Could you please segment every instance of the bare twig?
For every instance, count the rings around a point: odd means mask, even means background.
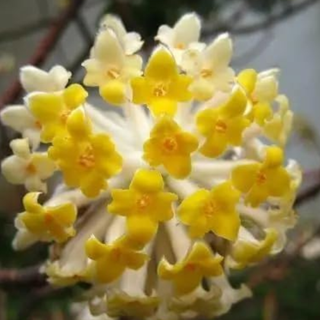
[[[37,266],[28,267],[23,269],[0,269],[0,286],[9,286],[26,285],[37,286],[45,284],[45,277],[44,275],[39,273],[39,267],[41,267],[37,265]]]
[[[35,52],[29,61],[29,64],[36,66],[41,65],[45,60],[57,43],[67,24],[75,17],[85,0],[73,0],[68,7],[63,14],[53,21],[48,31],[42,40],[41,40],[39,45]],[[21,85],[18,78],[4,93],[0,100],[0,109],[7,104],[14,102],[21,95],[22,89]]]
[[[295,202],[295,206],[296,208],[304,203],[317,196],[320,192],[320,180],[318,183],[308,188],[300,193],[297,197]]]

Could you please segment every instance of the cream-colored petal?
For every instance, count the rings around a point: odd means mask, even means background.
[[[54,170],[55,172],[56,167],[55,163],[50,159],[46,153],[36,153],[32,155],[31,163],[35,166],[36,172],[40,179],[46,179],[53,175]]]
[[[172,46],[173,44],[174,32],[172,28],[166,25],[161,25],[158,30],[158,32],[155,38],[155,40],[157,40],[164,44],[169,45],[167,46]]]
[[[7,181],[13,184],[24,184],[25,181],[28,175],[26,168],[29,162],[25,160],[14,155],[11,156],[3,160],[1,164],[1,171],[4,177],[5,177]]]
[[[30,149],[28,139],[15,139],[10,142],[10,147],[15,155],[21,158],[28,160],[30,156]]]
[[[126,34],[123,39],[124,44],[124,48],[125,52],[127,55],[131,55],[140,50],[143,45],[144,42],[141,39],[141,35],[135,32],[130,32]]]
[[[13,105],[5,108],[0,114],[1,120],[3,124],[8,126],[21,133],[28,128],[35,128],[36,126],[36,120],[25,106],[21,105]]]
[[[204,66],[202,67],[212,70],[220,70],[228,67],[231,59],[233,50],[232,45],[232,41],[228,33],[224,33],[216,38],[203,52],[204,56]]]
[[[174,46],[184,45],[186,48],[190,43],[197,42],[199,39],[200,35],[201,23],[199,17],[194,13],[189,13],[191,14],[186,14],[180,18],[173,28],[174,36],[173,40]]]
[[[104,68],[106,69],[106,68],[101,61],[94,59],[86,59],[82,64],[82,66],[86,69],[86,73],[84,77],[83,82],[86,86],[99,86],[103,84],[107,79],[107,69],[104,73]]]
[[[28,177],[27,175],[25,182],[25,186],[28,191],[41,191],[45,193],[47,192],[47,185],[41,181],[41,179],[36,175],[29,175]]]
[[[66,70],[61,66],[55,66],[48,72],[44,71],[33,66],[26,66],[21,68],[20,75],[20,80],[25,90],[30,93],[31,92],[39,91],[46,92],[50,92],[62,90],[66,85],[68,81],[72,74]]]

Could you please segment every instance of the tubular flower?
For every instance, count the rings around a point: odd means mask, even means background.
[[[216,186],[210,191],[203,189],[197,191],[188,197],[184,199],[178,209],[178,214],[181,221],[182,222],[190,226],[190,236],[201,237],[208,232],[211,231],[221,237],[232,241],[236,239],[240,225],[240,220],[239,215],[236,211],[235,206],[238,202],[240,197],[240,193],[232,187],[231,182],[225,182]]]
[[[192,78],[186,75],[180,74],[174,58],[170,52],[163,47],[158,47],[153,53],[150,58],[145,69],[144,77],[137,77],[132,79],[131,83],[133,94],[133,103],[140,104],[146,104],[154,115],[158,116],[164,113],[172,116],[176,113],[178,102],[185,102],[191,100],[192,96],[188,89],[188,87],[192,80]]]
[[[63,136],[59,135],[53,140],[53,144],[49,149],[49,155],[57,164],[64,176],[65,183],[70,187],[79,187],[84,194],[89,197],[95,197],[108,186],[105,180],[116,174],[121,170],[122,160],[121,156],[116,152],[115,147],[108,135],[101,133],[92,135],[90,125],[86,121],[83,109],[77,109],[69,118],[66,125],[68,135]]]
[[[172,203],[177,200],[177,196],[174,193],[164,192],[164,182],[160,173],[156,171],[141,169],[136,172],[130,184],[129,189],[125,190],[119,189],[114,189],[111,191],[112,201],[108,206],[108,211],[111,213],[121,215],[127,217],[127,232],[133,246],[136,244],[139,246],[144,245],[150,240],[156,231],[159,222],[166,221],[173,217]]]
[[[51,177],[56,169],[54,162],[50,159],[48,157],[47,153],[35,153],[31,154],[28,139],[16,139],[11,141],[10,146],[13,152],[13,155],[6,158],[1,164],[2,173],[9,182],[13,184],[24,184],[27,190],[32,191],[41,191],[46,192],[47,188],[46,183],[42,182],[50,177]]]
[[[163,25],[159,27],[157,36],[154,38],[159,41],[168,47],[173,54],[176,60],[179,65],[181,64],[181,59],[184,52],[189,49],[196,49],[201,50],[205,48],[205,44],[198,42],[200,37],[201,23],[199,17],[194,13],[186,14],[179,19],[176,23],[173,28],[166,25]]]
[[[165,280],[169,280],[173,282],[175,293],[178,295],[184,295],[190,293],[197,287],[204,277],[212,277],[220,275],[223,273],[221,262],[224,258],[217,254],[213,256],[213,254],[207,245],[202,242],[196,242],[184,260],[180,261],[173,265],[169,263],[164,259],[160,261],[158,268],[158,273],[161,278]]]
[[[41,125],[41,141],[47,143],[52,141],[55,136],[62,135],[66,132],[66,123],[69,116],[73,111],[84,103],[87,96],[87,93],[81,85],[77,84],[74,84],[60,92],[48,93],[40,92],[42,93],[33,93],[27,97],[27,103],[30,110],[33,115]]]
[[[145,262],[147,258],[147,255],[127,248],[121,245],[121,242],[117,241],[111,244],[103,244],[93,236],[86,242],[86,252],[89,258],[95,262],[95,274],[94,276],[98,282],[103,283],[109,283],[119,278],[122,274],[127,268],[137,270],[142,267]]]
[[[242,141],[242,134],[245,128],[249,126],[250,122],[244,115],[247,101],[244,93],[241,89],[236,87],[228,101],[219,107],[215,108],[210,108],[200,111],[197,116],[197,127],[199,131],[206,139],[202,146],[200,148],[200,152],[207,157],[216,157],[222,154],[226,149],[228,145],[239,146]]]
[[[182,67],[193,79],[193,81],[189,88],[193,94],[195,99],[202,101],[211,99],[214,93],[220,91],[224,91],[228,92],[232,89],[232,85],[234,81],[234,71],[229,66],[232,55],[232,41],[227,33],[218,37],[204,50],[200,51],[196,49],[189,49],[183,54],[181,63]]]
[[[19,214],[16,220],[16,224],[21,228],[20,232],[27,232],[39,240],[48,242],[53,241],[60,243],[64,242],[69,238],[75,236],[75,230],[73,226],[77,216],[77,209],[71,202],[53,206],[42,206],[37,202],[40,193],[33,193],[35,192],[26,194],[23,200],[24,207],[26,211]]]
[[[283,150],[275,146],[274,146],[272,147],[267,147],[264,162],[262,163],[256,163],[240,166],[236,168],[232,171],[232,182],[236,188],[245,194],[245,202],[255,207],[268,198],[266,197],[281,197],[290,191],[290,178],[288,173],[285,168],[282,167],[283,157]]]
[[[167,116],[162,116],[155,125],[150,134],[150,138],[145,143],[143,147],[144,149],[144,159],[152,166],[156,166],[163,165],[168,172],[168,173],[177,178],[184,178],[190,174],[191,168],[191,153],[195,152],[198,146],[198,142],[196,137],[190,133],[183,131],[176,122]]]
[[[26,92],[25,106],[8,106],[1,114],[2,121],[29,139],[12,140],[13,155],[3,161],[2,172],[10,182],[24,185],[30,190],[45,190],[45,181],[55,170],[59,179],[53,179],[48,199],[43,206],[37,203],[38,193],[30,193],[24,198],[25,212],[18,215],[15,221],[17,232],[12,245],[17,250],[23,250],[40,241],[50,242],[50,254],[41,269],[51,285],[71,286],[84,282],[88,284],[78,320],[87,319],[127,319],[208,320],[227,313],[234,304],[250,296],[251,292],[245,283],[234,289],[228,281],[234,270],[255,264],[265,257],[281,252],[287,241],[286,232],[296,224],[297,216],[293,206],[301,180],[301,170],[294,160],[285,160],[283,147],[288,139],[293,115],[287,98],[279,93],[275,70],[259,73],[248,69],[235,76],[229,65],[232,53],[232,43],[229,35],[223,34],[206,47],[199,41],[201,21],[194,13],[184,15],[173,27],[161,26],[156,37],[161,43],[153,51],[142,74],[142,57],[133,54],[141,48],[142,40],[137,33],[127,32],[119,17],[108,15],[103,18],[89,57],[82,63],[86,71],[83,84],[98,88],[102,101],[122,107],[122,112],[98,108],[86,101],[87,93],[78,83],[65,88],[71,74],[62,67],[56,66],[46,73],[29,66],[21,70],[21,81]],[[279,145],[270,147],[265,138]],[[39,152],[39,141],[43,151]]]
[[[238,269],[242,269],[248,265],[254,264],[259,262],[272,252],[273,247],[278,237],[278,233],[273,229],[265,229],[265,238],[260,241],[256,239],[253,235],[244,228],[241,228],[240,235],[238,239],[234,244],[231,249],[231,254],[227,261],[228,266],[232,268]]]
[[[99,87],[100,94],[106,102],[118,106],[124,104],[129,98],[128,85],[130,78],[141,75],[142,60],[140,56],[136,55],[126,56],[115,31],[110,28],[107,28],[99,33],[96,39],[95,44],[91,53],[91,57],[82,64],[86,70],[86,75],[84,79],[84,84],[88,86]]]

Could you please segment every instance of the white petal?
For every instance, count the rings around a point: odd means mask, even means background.
[[[129,32],[131,33],[127,33],[123,38],[124,47],[125,51],[126,54],[129,55],[133,54],[139,50],[140,50],[143,44],[140,34],[139,34],[135,32]]]
[[[41,191],[45,193],[47,192],[47,188],[46,183],[43,183],[39,177],[39,176],[35,174],[27,177],[25,181],[25,186],[28,191]]]
[[[23,137],[28,139],[32,148],[33,151],[37,149],[39,147],[40,143],[40,129],[36,128],[35,129],[31,128],[29,129],[25,129],[23,132]]]
[[[260,101],[265,101],[272,102],[276,97],[278,93],[278,82],[276,78],[277,77],[271,76],[264,77],[258,80],[254,91],[254,96]]]
[[[226,33],[219,36],[204,50],[205,68],[216,70],[225,68],[229,65],[232,55],[232,41],[228,33]]]
[[[20,75],[20,80],[25,90],[30,93],[35,91],[50,92],[58,91],[63,89],[67,83],[71,75],[71,73],[67,71],[61,66],[56,66],[52,68],[49,72],[44,71],[33,66],[26,66],[21,68]]]
[[[36,120],[35,119],[30,112],[25,106],[21,105],[14,105],[6,107],[1,113],[0,115],[2,123],[10,127],[19,132],[23,132],[25,129],[30,128],[35,128],[35,124]]]
[[[174,32],[172,28],[166,25],[163,25],[159,27],[157,35],[155,38],[155,40],[157,40],[164,44],[165,44],[169,46],[173,46],[173,42]]]
[[[21,158],[28,160],[30,156],[30,148],[28,139],[15,139],[10,142],[10,147],[15,155]]]
[[[12,155],[3,160],[1,164],[1,170],[3,175],[6,179],[9,182],[13,184],[24,184],[25,181],[28,175],[26,168],[28,164],[28,162],[24,159],[18,157],[14,155]]]
[[[102,31],[103,30],[109,28],[113,30],[119,39],[122,39],[126,34],[127,33],[122,21],[118,16],[111,14],[106,14],[102,19],[100,23],[100,27]]]
[[[98,34],[95,43],[93,51],[93,57],[99,60],[104,63],[113,65],[118,67],[122,65],[124,57],[124,53],[119,41],[114,31],[108,28],[108,29],[104,30]]]
[[[52,175],[56,168],[54,161],[51,160],[46,153],[37,153],[33,154],[31,159],[31,163],[35,166],[37,174],[41,180],[47,179],[48,178]]]
[[[201,24],[200,20],[196,14],[194,13],[190,13],[192,14],[187,14],[181,17],[181,18],[175,25],[173,29],[174,31],[174,44],[183,44],[186,46],[191,43],[194,42],[198,42],[200,35]]]
[[[181,68],[189,74],[194,75],[200,71],[202,59],[201,51],[197,49],[192,49],[190,48],[185,51],[182,55],[181,62]]]
[[[140,55],[134,55],[126,57],[125,62],[124,69],[122,73],[122,77],[123,76],[125,80],[128,80],[132,78],[132,77],[136,77],[140,75],[141,75],[142,71],[141,72],[143,61]]]
[[[82,65],[86,70],[86,74],[83,80],[83,83],[87,86],[99,86],[103,84],[106,80],[106,71],[104,74],[103,69],[103,65],[99,60],[93,59],[88,59],[83,62]]]

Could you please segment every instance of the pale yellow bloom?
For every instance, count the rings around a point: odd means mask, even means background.
[[[3,160],[1,164],[1,169],[2,173],[9,182],[13,184],[24,184],[27,190],[32,191],[41,191],[46,192],[47,188],[45,180],[52,176],[57,167],[51,159],[49,159],[47,153],[42,153],[38,152],[34,153],[30,153],[30,147],[27,139],[16,139],[11,141],[10,146],[14,154]]]

